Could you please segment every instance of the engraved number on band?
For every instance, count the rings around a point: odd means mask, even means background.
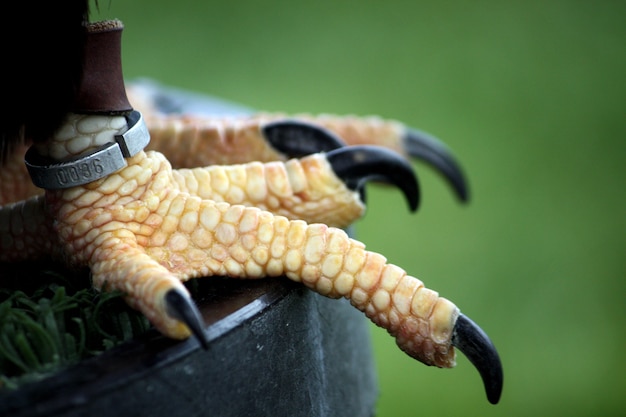
[[[58,183],[62,185],[73,184],[83,180],[95,180],[99,174],[100,174],[104,171],[104,167],[101,162],[100,158],[94,158],[85,162],[72,166],[65,167],[57,171],[56,175]]]

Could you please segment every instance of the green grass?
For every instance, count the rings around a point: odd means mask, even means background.
[[[407,214],[403,199],[396,191],[369,187],[367,216],[357,224],[357,237],[456,303],[490,334],[501,353],[505,371],[505,387],[501,403],[496,407],[487,404],[478,375],[463,357],[454,371],[423,367],[401,353],[383,330],[372,327],[381,392],[378,417],[430,415],[455,416],[622,415],[625,408],[623,381],[626,365],[621,352],[625,344],[624,295],[626,222],[624,186],[626,67],[624,14],[626,3],[610,1],[426,1],[206,2],[183,0],[176,2],[138,0],[130,2],[100,2],[101,16],[118,17],[126,24],[123,51],[126,78],[150,77],[175,86],[211,94],[263,110],[374,114],[395,118],[438,135],[453,149],[466,168],[472,187],[472,201],[467,207],[459,206],[439,177],[422,165],[416,164],[423,188],[423,205],[418,215]]]
[[[26,383],[42,380],[83,360],[96,356],[109,349],[144,333],[150,326],[146,318],[126,305],[119,292],[99,292],[93,289],[86,271],[70,272],[55,264],[21,265],[4,269],[2,275],[4,288],[0,288],[0,390],[14,390]]]

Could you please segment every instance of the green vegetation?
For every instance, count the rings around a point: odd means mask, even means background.
[[[38,275],[34,290],[26,292],[7,288],[0,289],[0,389],[15,389],[24,383],[40,380],[79,361],[96,355],[144,332],[150,327],[148,321],[125,304],[118,292],[100,293],[91,288],[88,276],[63,274],[50,270],[42,270]]]

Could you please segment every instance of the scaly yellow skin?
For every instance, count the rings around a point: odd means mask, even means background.
[[[399,123],[374,117],[364,118],[352,117],[299,115],[289,116],[280,114],[245,116],[234,118],[212,118],[207,116],[161,115],[150,109],[146,118],[151,138],[148,150],[155,150],[166,155],[174,168],[193,168],[191,172],[180,170],[176,181],[203,184],[203,198],[239,204],[253,205],[292,218],[304,219],[309,222],[320,222],[339,227],[345,227],[361,216],[364,209],[357,195],[348,191],[341,181],[330,182],[330,177],[314,178],[325,169],[314,168],[310,161],[307,168],[307,181],[310,186],[305,190],[296,177],[303,176],[296,171],[303,171],[294,160],[286,162],[284,166],[276,163],[262,165],[258,162],[286,161],[286,157],[271,147],[263,136],[262,127],[272,121],[291,119],[306,121],[333,131],[349,145],[360,144],[377,144],[403,153],[400,139],[406,128]],[[22,145],[7,159],[0,174],[0,205],[23,200],[43,191],[33,185],[23,162],[23,155],[28,147]],[[248,189],[253,188],[252,182],[265,181],[274,194],[267,196],[267,201],[237,188],[243,177]],[[318,201],[315,212],[309,212],[311,201]],[[340,218],[335,221],[328,211],[340,214]],[[207,190],[207,177],[212,177],[211,186]],[[138,101],[149,108],[144,99]],[[137,98],[136,92],[132,97]]]
[[[27,224],[26,217],[35,216],[34,227],[15,230],[3,245],[0,260],[15,260],[25,240],[39,239],[38,247],[41,252],[66,258],[71,264],[89,266],[96,287],[124,291],[129,303],[140,311],[166,336],[181,339],[191,335],[187,326],[167,315],[164,295],[173,289],[188,293],[181,282],[194,277],[221,275],[242,278],[256,278],[285,275],[328,297],[346,297],[376,323],[394,335],[401,349],[426,364],[447,367],[454,366],[454,349],[451,345],[452,331],[459,313],[457,308],[398,267],[387,263],[382,255],[366,250],[362,243],[348,237],[344,231],[324,224],[293,220],[258,208],[208,199],[215,190],[201,191],[204,176],[216,174],[212,169],[175,171],[161,152],[141,152],[127,160],[128,166],[107,177],[85,185],[62,190],[46,191],[45,200],[37,196],[25,203],[26,211],[0,209],[0,216],[18,216],[17,223]],[[78,115],[69,117],[67,125],[39,151],[57,158],[83,154],[110,140],[125,119]],[[341,183],[321,154],[282,165],[289,174],[280,174],[282,185],[289,183],[292,192],[309,181],[319,181],[310,188],[319,191],[321,185],[330,183],[329,194],[335,194],[336,185]],[[244,167],[232,167],[235,177],[248,169],[259,174],[268,165],[251,164]],[[252,205],[267,200],[272,186],[267,185],[267,195],[245,196]],[[239,196],[248,188],[243,180],[237,187]],[[255,174],[249,178],[257,184],[260,180]],[[233,191],[233,185],[224,188]]]
[[[254,206],[294,219],[305,219],[309,222],[319,222],[338,227],[346,227],[363,215],[365,208],[357,193],[347,188],[343,182],[334,175],[327,161],[319,155],[301,159],[294,159],[283,162],[276,161],[264,163],[256,162],[232,165],[215,165],[199,168],[175,170],[173,180],[180,189],[210,200]],[[1,171],[3,181],[0,196],[0,203],[23,200],[42,191],[33,186],[23,163],[23,157],[17,158],[20,153],[16,153],[7,162],[6,169]],[[66,155],[67,151],[57,143],[41,147],[41,154],[59,159]],[[262,137],[246,137],[246,132],[236,132],[235,136],[249,139],[248,143],[265,143]],[[91,117],[95,121],[102,117]],[[245,149],[251,148],[240,144]],[[24,151],[21,147],[18,151]]]
[[[261,131],[262,126],[270,122],[287,119],[305,121],[327,129],[338,135],[348,145],[370,144],[387,147],[401,154],[405,154],[401,140],[406,128],[398,122],[387,120],[372,116],[367,117],[300,114],[296,115],[278,114],[264,114],[260,113],[248,116],[218,118],[194,115],[164,115],[156,113],[146,117],[151,136],[151,142],[148,149],[157,150],[166,154],[174,167],[178,168],[224,164],[243,163],[253,160],[262,162],[280,160],[284,160],[285,156],[271,147],[263,137]]]
[[[151,142],[148,149],[157,150],[165,154],[174,168],[182,168],[220,164],[230,164],[254,161],[266,162],[285,159],[284,155],[271,148],[261,135],[260,128],[268,122],[287,119],[306,121],[334,132],[348,145],[368,144],[382,146],[407,156],[401,140],[408,128],[399,121],[384,119],[377,116],[340,116],[328,114],[317,114],[256,113],[248,116],[218,117],[208,115],[164,114],[157,109],[153,99],[143,86],[130,83],[127,87],[126,91],[130,101],[146,120],[151,133]]]
[[[357,193],[347,188],[343,182],[335,176],[326,159],[320,153],[300,159],[294,159],[284,162],[270,162],[266,163],[254,162],[241,165],[211,166],[206,168],[182,169],[173,171],[173,179],[179,186],[181,190],[208,200],[253,206],[293,219],[304,219],[312,223],[322,223],[338,227],[346,227],[363,214],[365,208]]]

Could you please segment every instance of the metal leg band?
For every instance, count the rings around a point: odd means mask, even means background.
[[[146,147],[150,140],[148,129],[140,112],[132,111],[127,117],[129,127],[127,131],[114,137],[115,141],[106,144],[92,152],[73,159],[61,162],[57,162],[49,158],[38,155],[32,147],[28,151],[25,156],[25,162],[33,183],[37,186],[46,189],[63,189],[86,184],[105,177],[119,170],[127,165],[125,158],[132,157]]]

